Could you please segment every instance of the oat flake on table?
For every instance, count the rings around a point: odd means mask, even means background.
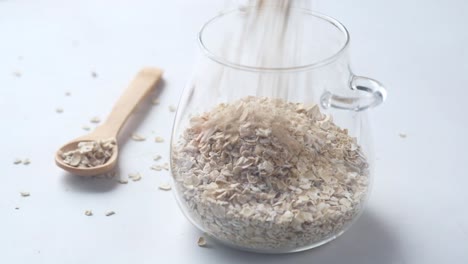
[[[121,184],[128,184],[128,180],[124,179],[120,179],[117,181]]]
[[[153,165],[149,168],[156,171],[161,171],[162,170],[162,166],[160,165]]]
[[[128,176],[131,180],[135,182],[135,181],[139,181],[143,178],[142,177],[140,173],[132,173],[128,174]]]
[[[20,192],[20,195],[23,197],[29,197],[30,195],[30,193],[28,192]]]
[[[157,187],[161,190],[168,191],[172,189],[171,185],[167,183],[162,183],[164,184],[161,184]]]
[[[197,241],[198,246],[203,247],[205,247],[207,244],[206,240],[202,235]]]
[[[117,214],[113,211],[109,211],[105,213],[105,216],[111,216]]]
[[[173,172],[176,188],[191,217],[207,231],[216,237],[239,246],[268,249],[281,248],[293,248],[312,244],[332,236],[349,225],[359,212],[367,192],[369,171],[367,161],[355,138],[349,136],[347,131],[335,125],[331,117],[321,113],[319,107],[286,102],[282,100],[253,97],[247,97],[229,104],[220,104],[212,110],[201,115],[194,115],[185,131],[173,148]]]
[[[98,117],[96,116],[90,119],[91,124],[92,123],[95,123],[96,124],[101,122],[101,119]]]
[[[136,133],[134,133],[131,135],[131,139],[135,141],[145,141],[146,139],[147,138]]]

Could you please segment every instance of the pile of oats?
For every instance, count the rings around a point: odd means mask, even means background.
[[[331,117],[321,113],[318,106],[306,106],[277,99],[247,97],[229,104],[221,104],[209,112],[191,118],[189,125],[173,148],[173,172],[175,187],[188,214],[210,234],[219,239],[242,247],[262,249],[289,249],[314,244],[334,236],[344,229],[358,215],[368,189],[369,166],[363,153],[355,138],[349,136],[347,131],[334,124]]]
[[[61,156],[64,162],[70,166],[83,168],[88,167],[95,167],[106,163],[113,154],[116,144],[115,139],[109,139],[105,140],[93,141],[88,141],[78,142],[77,149],[61,153]]]

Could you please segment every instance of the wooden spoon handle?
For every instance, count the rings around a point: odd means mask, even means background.
[[[162,75],[162,69],[147,67],[139,71],[139,72],[133,80],[114,106],[110,114],[105,122],[100,128],[102,134],[105,134],[111,137],[117,137],[120,130],[130,115],[142,99],[147,95],[160,79]]]

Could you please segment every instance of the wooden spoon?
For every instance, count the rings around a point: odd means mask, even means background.
[[[103,124],[97,127],[93,132],[75,139],[62,146],[55,154],[55,163],[61,168],[73,174],[81,176],[92,176],[106,173],[112,170],[117,163],[118,153],[118,144],[116,144],[112,155],[105,164],[93,167],[75,167],[65,163],[61,155],[62,153],[76,149],[79,142],[112,139],[116,140],[118,134],[123,125],[140,101],[147,95],[160,79],[162,74],[162,70],[157,68],[148,68],[142,68],[126,90],[121,96],[115,105],[107,119]]]

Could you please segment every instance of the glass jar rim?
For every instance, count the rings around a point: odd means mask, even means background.
[[[330,24],[338,29],[344,35],[345,39],[344,44],[333,54],[323,59],[312,63],[290,67],[259,67],[235,63],[213,53],[205,44],[203,40],[203,35],[206,28],[213,23],[225,16],[240,11],[240,9],[235,9],[220,13],[206,22],[199,31],[197,39],[200,48],[204,54],[206,56],[213,61],[225,66],[240,70],[258,72],[288,72],[305,71],[321,67],[330,63],[336,60],[341,56],[349,45],[350,39],[349,33],[346,27],[340,22],[333,17],[304,8],[292,7],[291,9],[297,10],[320,19]]]

